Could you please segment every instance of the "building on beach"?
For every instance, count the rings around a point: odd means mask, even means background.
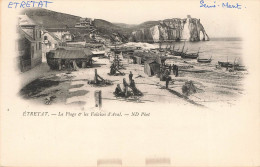
[[[71,48],[58,48],[55,50],[51,50],[51,51],[47,53],[47,62],[51,69],[54,70],[63,70],[61,69],[68,70],[76,70],[79,68],[84,68],[91,67],[92,65],[92,58],[93,54],[89,49]]]
[[[160,73],[160,69],[161,65],[156,59],[149,59],[151,60],[146,60],[144,64],[144,73],[148,75],[148,76],[152,76],[156,75]]]
[[[45,31],[44,30],[42,37],[43,35],[42,42],[42,57],[43,57],[42,61],[45,62],[46,62],[46,53],[50,51],[51,50],[57,49],[58,47],[62,46],[66,46],[66,42],[64,42],[51,32]]]
[[[31,19],[26,15],[20,15],[19,17],[18,15],[18,20],[17,31],[18,37],[16,41],[16,50],[18,54],[17,58],[18,66],[20,71],[23,72],[27,71],[42,63],[42,38],[41,27],[38,25]]]

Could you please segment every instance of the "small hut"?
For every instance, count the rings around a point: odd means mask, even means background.
[[[150,59],[145,61],[144,66],[144,71],[148,76],[152,76],[160,73],[161,61],[159,56],[158,58],[154,59]]]
[[[92,66],[92,52],[88,49],[74,49],[76,50],[69,49],[69,50],[62,48],[58,48],[58,49],[48,52],[46,58],[47,56],[47,62],[51,69],[53,70],[70,69],[77,70],[79,67],[84,68],[89,67],[87,66]]]
[[[168,59],[164,56],[158,56],[160,55],[152,52],[144,52],[136,51],[136,53],[135,51],[131,57],[133,60],[134,64],[144,64],[146,60],[155,60],[159,58],[160,59],[160,63],[159,60],[157,62],[160,64],[164,64],[166,59]]]
[[[134,64],[143,64],[142,58],[137,56],[134,56],[133,59]]]

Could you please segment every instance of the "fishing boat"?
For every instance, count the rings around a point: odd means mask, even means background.
[[[184,44],[182,48],[182,51],[177,51],[180,49],[178,48],[175,52],[174,47],[175,47],[174,45],[172,50],[170,50],[170,51],[172,55],[177,56],[181,56],[186,53],[182,52],[184,51],[185,43],[184,41]]]
[[[178,50],[174,51],[176,50],[171,50],[171,54],[175,56],[181,56],[182,54],[183,53],[178,51],[179,49]]]
[[[247,71],[246,67],[242,65],[240,65],[236,63],[233,64],[229,62],[224,62],[218,61],[218,63],[221,67],[230,68],[236,71]]]
[[[211,58],[209,59],[199,58],[198,56],[197,61],[197,62],[202,63],[211,63],[212,59]]]
[[[188,50],[188,48],[185,53],[181,55],[182,58],[185,59],[197,59],[199,57],[200,49],[200,47],[197,53],[186,53]]]
[[[181,58],[186,59],[197,59],[199,55],[197,54],[192,53],[192,54],[183,53],[181,56]]]
[[[247,71],[246,67],[241,65],[238,65],[234,67],[234,70],[239,71]]]
[[[238,66],[240,65],[237,63],[236,64],[236,59],[235,57],[234,63],[230,63],[227,55],[227,61],[226,62],[218,61],[218,63],[220,67],[231,68]]]
[[[233,64],[229,62],[224,62],[218,61],[218,63],[221,67],[225,67],[232,68],[233,66]]]

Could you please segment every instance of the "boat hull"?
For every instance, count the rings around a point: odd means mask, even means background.
[[[197,62],[202,63],[211,63],[212,60],[210,59],[197,59]]]
[[[181,58],[186,59],[197,59],[198,57],[198,55],[186,54],[182,55],[181,54]]]

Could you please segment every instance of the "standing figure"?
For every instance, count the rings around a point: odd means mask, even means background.
[[[129,96],[128,89],[129,86],[128,83],[127,84],[125,77],[123,80],[124,89],[124,93],[125,97],[128,97]]]
[[[161,67],[159,75],[160,79],[160,81],[162,81],[163,75],[163,71]]]
[[[170,73],[168,69],[165,70],[165,74],[166,76],[170,75]]]
[[[123,78],[123,83],[124,87],[129,86],[128,83],[127,83],[125,78]]]
[[[166,79],[166,89],[168,89],[168,86],[170,80],[171,82],[171,77],[169,76],[167,76]]]
[[[131,79],[130,86],[132,89],[136,88],[135,83],[135,82],[136,81],[132,80]]]
[[[113,75],[115,74],[115,67],[113,63],[110,67],[110,74]]]
[[[133,76],[132,72],[130,70],[129,79],[130,84],[131,83]]]
[[[173,63],[172,68],[173,73],[175,76],[176,65],[174,64]]]
[[[178,77],[178,72],[179,70],[177,65],[176,67],[176,71],[175,76]]]
[[[169,76],[171,73],[172,67],[170,63],[169,68]]]

